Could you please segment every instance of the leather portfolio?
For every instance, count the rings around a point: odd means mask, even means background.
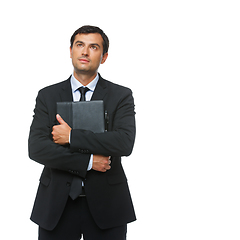
[[[74,129],[80,129],[89,130],[95,133],[100,133],[105,131],[105,121],[104,104],[102,100],[98,100],[96,101],[90,101],[68,102],[57,102],[57,112],[70,127]]]

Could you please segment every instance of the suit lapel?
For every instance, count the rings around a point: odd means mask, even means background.
[[[71,77],[70,75],[69,79],[67,79],[64,83],[63,81],[63,85],[60,93],[61,101],[64,102],[69,102],[73,101],[72,91],[71,87],[71,83],[70,81]]]
[[[94,100],[103,100],[105,95],[106,95],[107,91],[107,89],[105,81],[100,75],[99,73],[99,80],[92,96],[91,101]]]

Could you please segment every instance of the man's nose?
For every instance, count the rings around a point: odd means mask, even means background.
[[[89,55],[89,49],[86,47],[84,47],[82,51],[82,55],[87,56]]]

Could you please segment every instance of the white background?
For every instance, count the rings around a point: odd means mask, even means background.
[[[130,87],[133,91],[136,106],[137,136],[133,154],[123,160],[135,207],[138,220],[128,226],[128,239],[137,240],[155,240],[240,239],[240,195],[239,112],[240,96],[239,92],[240,36],[240,13],[239,1],[227,0],[194,0],[138,1],[134,0],[110,1],[73,1],[47,0],[35,1],[25,0],[21,1],[11,0],[0,2],[0,32],[1,86],[0,90],[1,116],[1,194],[0,215],[1,225],[0,238],[5,240],[22,239],[30,240],[37,239],[37,226],[29,220],[42,166],[28,159],[27,144],[28,134],[38,90],[48,85],[67,79],[72,72],[72,65],[69,56],[69,40],[74,31],[84,24],[96,25],[103,29],[110,39],[109,59],[98,70],[104,78],[119,84]]]

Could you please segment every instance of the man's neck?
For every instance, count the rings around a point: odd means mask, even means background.
[[[88,85],[90,82],[94,80],[97,74],[97,72],[92,75],[84,74],[79,74],[74,71],[73,73],[75,78],[84,86]]]

